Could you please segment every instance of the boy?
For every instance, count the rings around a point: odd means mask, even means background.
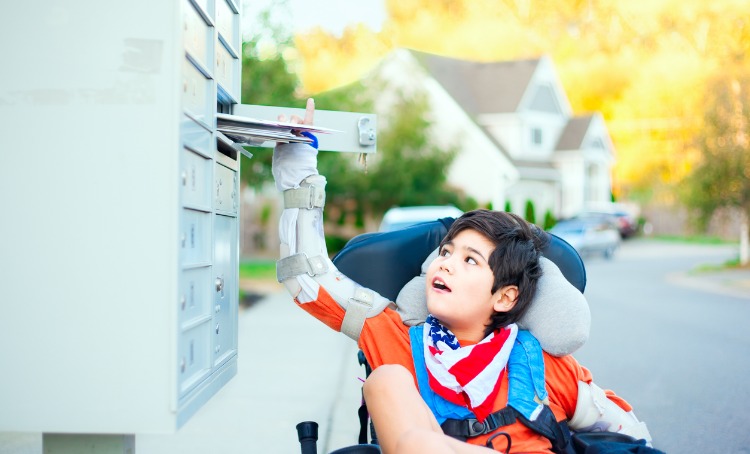
[[[602,429],[631,434],[639,438],[649,438],[645,427],[634,418],[627,403],[593,385],[590,373],[569,356],[557,357],[544,353],[543,358],[535,338],[517,329],[516,323],[528,310],[543,276],[540,254],[543,238],[528,223],[511,214],[483,210],[466,213],[452,225],[426,275],[427,306],[431,314],[423,325],[409,327],[404,324],[409,315],[373,291],[361,287],[338,272],[326,255],[322,226],[325,178],[317,174],[314,149],[303,144],[278,145],[274,153],[274,175],[278,188],[284,191],[285,207],[280,224],[281,254],[277,276],[302,308],[331,327],[357,340],[374,371],[365,385],[365,395],[384,452],[433,452],[468,452],[484,449],[473,445],[488,445],[520,452],[551,452],[552,442],[520,421],[535,420],[548,413],[558,420],[569,419],[571,427],[582,430],[594,425]],[[510,424],[490,424],[509,403],[522,415],[506,421]],[[517,391],[516,385],[509,387],[509,376],[531,390],[531,394]],[[312,124],[314,106],[309,99],[304,124]],[[485,429],[466,431],[465,421],[472,421]],[[507,439],[506,444],[491,441],[502,432]],[[468,444],[445,435],[451,425],[452,436],[465,439]]]

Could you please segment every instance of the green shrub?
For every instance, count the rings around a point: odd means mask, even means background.
[[[533,224],[537,223],[536,222],[536,219],[534,203],[530,200],[526,200],[525,213],[525,220]]]
[[[548,230],[551,228],[555,225],[557,221],[556,219],[550,210],[545,211],[543,230]]]

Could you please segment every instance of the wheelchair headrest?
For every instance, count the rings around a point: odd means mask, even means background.
[[[341,272],[361,285],[374,290],[393,302],[402,288],[413,278],[421,273],[422,263],[433,250],[437,248],[455,219],[450,217],[437,220],[421,223],[399,230],[387,232],[361,234],[351,239],[333,259],[334,263]],[[545,257],[555,263],[569,282],[583,293],[586,285],[586,272],[582,259],[574,248],[557,236],[547,233],[550,241],[542,252]]]

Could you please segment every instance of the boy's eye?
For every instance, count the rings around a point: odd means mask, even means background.
[[[444,248],[440,251],[439,255],[445,257],[449,256],[450,254],[450,252],[445,248]]]
[[[478,262],[472,258],[470,257],[468,257],[464,260],[468,263],[474,265],[478,264]]]

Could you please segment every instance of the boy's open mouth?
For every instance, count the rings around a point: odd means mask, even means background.
[[[451,289],[439,278],[434,278],[432,284],[433,288],[444,291],[451,292]]]

